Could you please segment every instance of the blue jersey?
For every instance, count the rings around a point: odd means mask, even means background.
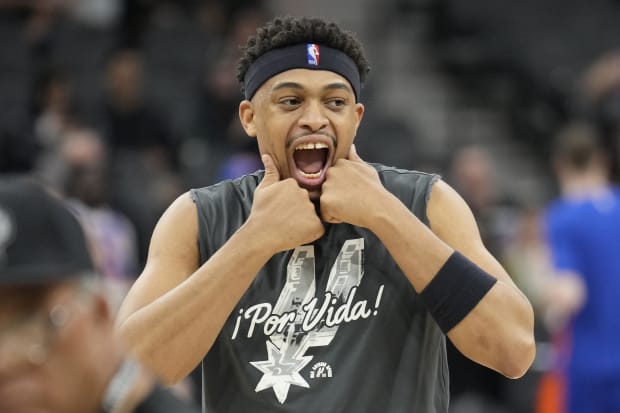
[[[571,376],[591,377],[620,376],[620,189],[613,187],[606,192],[595,197],[580,199],[563,198],[554,202],[546,212],[546,229],[555,268],[559,270],[567,270],[577,272],[585,282],[587,298],[584,307],[577,313],[571,325],[572,341],[572,353],[568,371]]]

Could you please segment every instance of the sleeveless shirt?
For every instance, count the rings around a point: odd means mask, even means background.
[[[230,315],[213,346],[203,359],[203,404],[209,413],[227,412],[370,413],[445,413],[448,409],[448,374],[444,336],[422,303],[413,287],[384,246],[372,232],[364,228],[343,224],[326,224],[326,234],[312,244],[274,255],[259,272]],[[247,219],[250,213],[255,190],[264,174],[260,171],[190,192],[198,210],[200,258],[203,263],[216,252]],[[427,226],[426,206],[436,175],[398,169],[374,164],[384,186],[401,200]]]

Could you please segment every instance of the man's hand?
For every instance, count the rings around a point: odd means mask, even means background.
[[[280,174],[270,155],[265,154],[261,156],[265,169],[265,175],[255,191],[254,200],[248,222],[257,224],[261,231],[261,239],[274,247],[274,253],[289,250],[311,242],[321,237],[325,231],[322,222],[316,213],[314,205],[310,200],[307,190],[299,187],[296,181],[291,178],[280,180]]]
[[[543,318],[550,330],[555,331],[562,330],[575,314],[578,311],[582,308],[587,299],[587,288],[581,275],[573,271],[565,270],[551,275],[544,281],[546,286],[543,290]]]
[[[375,169],[362,160],[358,155],[353,144],[346,159],[339,159],[327,172],[327,178],[322,187],[322,193],[320,198],[321,208],[321,214],[324,221],[332,223],[344,222],[358,226],[370,228],[372,224],[369,220],[369,211],[379,206],[382,198],[388,193],[383,186]]]

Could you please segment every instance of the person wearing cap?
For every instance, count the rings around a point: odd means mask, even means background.
[[[446,335],[466,357],[514,379],[524,374],[534,358],[533,317],[532,306],[482,243],[472,213],[461,197],[436,175],[366,163],[356,152],[353,142],[364,113],[361,89],[369,68],[361,46],[353,34],[324,19],[284,17],[267,22],[246,43],[237,71],[245,98],[239,105],[239,116],[246,133],[257,140],[265,170],[184,193],[165,211],[153,233],[147,264],[121,306],[117,327],[135,354],[167,382],[177,382],[202,362],[204,402],[209,412],[448,412]]]
[[[102,280],[95,272],[80,224],[63,203],[34,181],[22,176],[0,177],[0,413],[38,412],[59,413],[119,413],[136,412],[147,413],[168,412],[191,413],[200,410],[178,399],[156,382],[153,376],[136,361],[127,355],[114,331],[113,313],[106,299]]]

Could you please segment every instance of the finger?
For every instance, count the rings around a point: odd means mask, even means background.
[[[339,224],[344,222],[336,218],[329,216],[331,217],[324,218],[322,219],[326,222],[333,224]]]
[[[342,223],[342,220],[338,219],[334,217],[330,214],[324,213],[322,211],[321,215],[321,219],[324,223],[325,222],[333,224],[337,224]]]
[[[350,148],[349,155],[348,153],[347,159],[351,161],[360,162],[364,162],[357,153],[356,149],[355,144],[352,144]]]
[[[270,185],[280,180],[280,175],[278,170],[272,158],[269,154],[263,154],[261,157],[265,170],[265,174],[263,179],[261,183],[263,185]]]
[[[324,200],[321,197],[320,202],[320,217],[323,222],[331,223],[333,224],[342,223],[342,221],[334,217],[329,210],[329,209]]]

